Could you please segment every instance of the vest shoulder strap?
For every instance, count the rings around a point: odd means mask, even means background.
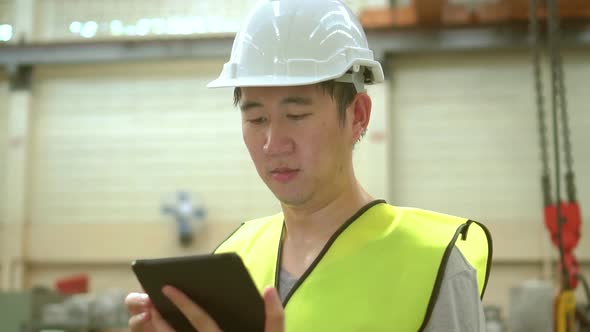
[[[257,238],[264,235],[265,231],[272,227],[282,227],[282,223],[284,218],[282,212],[274,215],[251,220],[243,223],[226,238],[214,251],[214,253],[231,252],[236,252],[243,255],[243,250],[250,244],[256,242]],[[243,240],[247,239],[247,241]]]

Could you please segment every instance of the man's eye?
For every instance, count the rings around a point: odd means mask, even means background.
[[[246,121],[253,124],[262,124],[267,121],[265,117],[257,117],[259,118],[249,119]]]
[[[286,116],[290,119],[295,120],[300,120],[305,118],[312,114],[311,113],[307,113],[305,114],[289,114]]]

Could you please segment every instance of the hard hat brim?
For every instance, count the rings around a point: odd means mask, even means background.
[[[288,76],[284,75],[279,76],[275,75],[253,76],[248,77],[232,78],[220,77],[210,82],[207,86],[209,88],[240,87],[262,87],[295,86],[311,85],[326,81],[332,80],[340,77],[345,73],[340,73],[338,74],[326,77],[325,76],[321,77],[316,76],[312,77]],[[384,76],[383,71],[380,65],[377,63],[370,68],[374,79],[366,84],[376,84],[384,81]]]

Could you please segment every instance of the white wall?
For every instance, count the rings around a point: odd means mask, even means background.
[[[582,211],[586,217],[585,222],[590,221],[590,179],[590,97],[588,85],[588,77],[590,77],[590,50],[580,50],[567,52],[564,60],[566,63],[566,70],[565,74],[567,79],[566,86],[568,101],[568,106],[572,136],[574,167],[577,178],[578,199],[582,207]]]
[[[386,157],[387,153],[387,101],[388,83],[370,86],[367,86],[367,91],[372,100],[372,111],[368,130],[362,140],[356,146],[354,152],[354,163],[356,175],[359,180],[366,190],[375,197],[381,199],[388,199],[388,176],[387,161]]]
[[[0,24],[9,24],[14,23],[13,20],[13,12],[15,5],[15,0],[0,0]]]
[[[528,52],[498,52],[494,53],[442,54],[438,55],[415,55],[395,58],[392,62],[394,80],[391,92],[392,110],[390,114],[391,152],[391,199],[399,205],[414,205],[473,218],[486,222],[541,222],[542,208],[540,182],[540,158],[531,66]],[[575,165],[582,209],[588,211],[590,205],[590,185],[590,155],[587,144],[590,140],[590,114],[585,107],[589,101],[586,78],[590,75],[590,51],[566,52],[565,63]]]
[[[7,124],[8,120],[9,92],[9,86],[7,78],[1,71],[0,73],[0,239],[4,239],[4,232],[5,200],[6,189],[5,191],[6,175],[6,157],[8,145]],[[3,252],[4,250],[3,245],[0,245],[0,257],[3,257]],[[2,270],[4,262],[0,261],[0,276],[2,275]],[[3,282],[1,276],[0,279],[0,290],[3,286]]]
[[[167,200],[173,200],[175,191],[183,189],[201,196],[208,208],[209,220],[213,222],[235,222],[276,212],[278,208],[271,194],[258,178],[242,142],[239,112],[232,106],[232,89],[207,89],[205,85],[218,74],[221,61],[192,63],[188,62],[52,67],[40,68],[34,78],[34,102],[31,192],[31,222],[36,223],[73,223],[158,222],[172,219],[160,215],[160,205]]]
[[[4,200],[5,190],[3,190],[5,182],[6,168],[5,168],[7,148],[8,148],[8,137],[7,133],[8,129],[7,125],[9,100],[9,87],[8,80],[0,72],[0,224],[4,223]]]

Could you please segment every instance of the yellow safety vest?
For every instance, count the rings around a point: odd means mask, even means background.
[[[352,217],[333,235],[315,261],[294,286],[284,302],[286,331],[290,332],[405,331],[418,331],[424,329],[434,306],[442,280],[447,260],[454,246],[458,247],[466,258],[476,270],[480,294],[483,298],[491,264],[491,238],[485,226],[471,220],[418,209],[391,206],[380,200],[368,204]],[[280,270],[280,256],[284,225],[283,214],[245,222],[216,249],[215,253],[234,252],[240,255],[260,291],[270,285],[278,286],[278,274]]]

